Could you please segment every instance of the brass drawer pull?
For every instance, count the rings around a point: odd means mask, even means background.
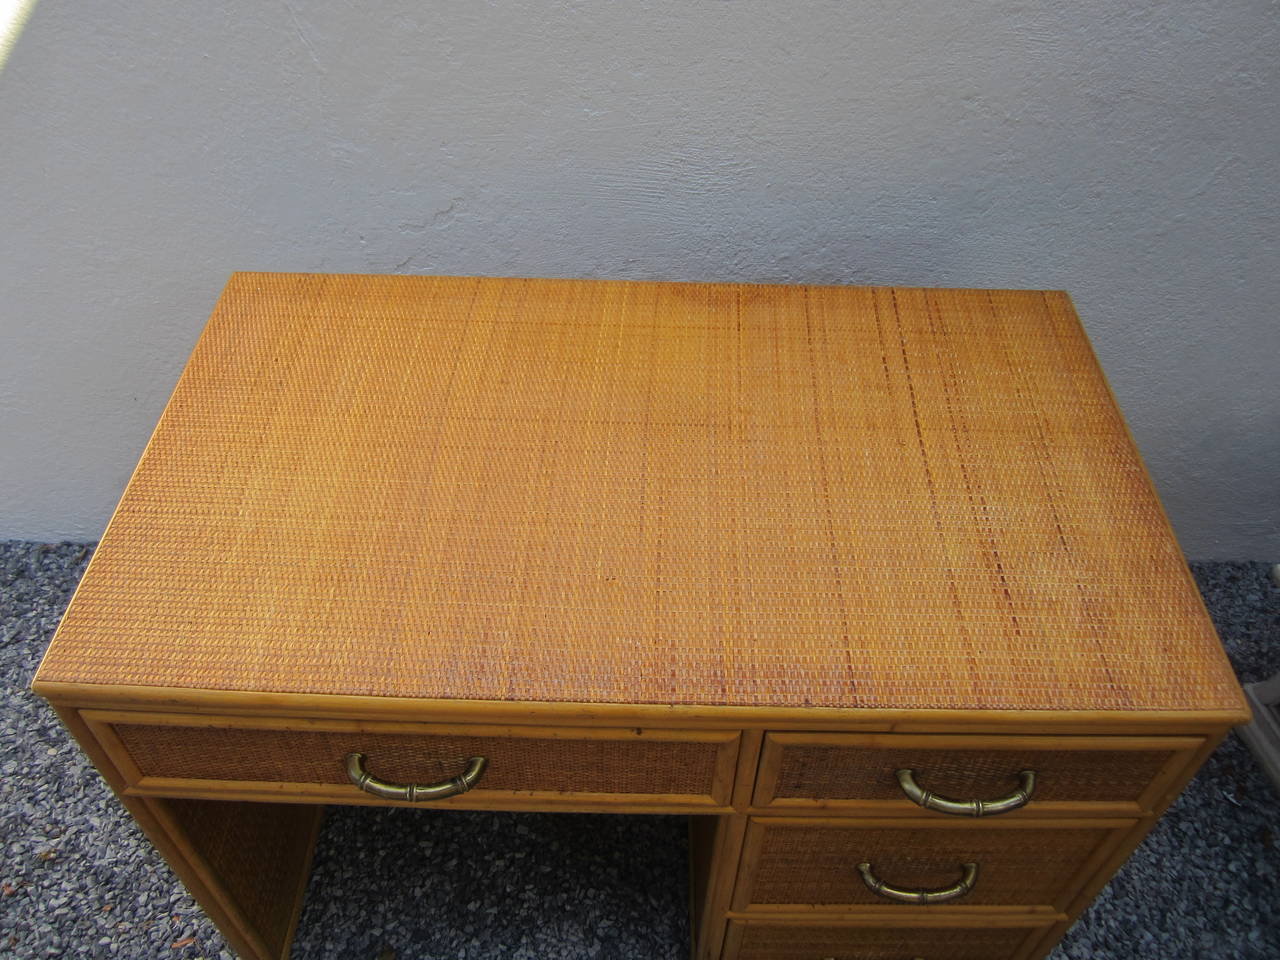
[[[976,883],[979,870],[977,863],[963,863],[963,878],[952,886],[937,890],[927,891],[914,891],[893,887],[876,878],[872,872],[871,864],[867,862],[858,864],[858,869],[866,886],[874,893],[889,899],[916,904],[927,904],[956,899],[965,895],[971,891]]]
[[[922,789],[915,781],[915,772],[911,769],[899,769],[897,775],[902,790],[911,801],[922,807],[951,815],[979,817],[1004,813],[1020,808],[1028,802],[1034,789],[1036,776],[1035,771],[1025,770],[1019,773],[1021,788],[1008,796],[992,801],[975,800],[959,801],[940,797],[927,790]]]
[[[364,767],[365,755],[353,751],[346,756],[346,771],[351,782],[365,792],[385,799],[415,802],[442,799],[466,792],[476,784],[484,773],[488,763],[486,757],[471,757],[465,772],[454,778],[434,784],[413,784],[401,785],[380,780],[372,776]]]

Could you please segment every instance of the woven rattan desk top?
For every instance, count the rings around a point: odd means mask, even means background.
[[[1071,305],[1063,293],[256,274],[236,274],[218,304],[41,668],[38,680],[247,691],[592,703],[1062,710],[1240,710],[1234,679]]]

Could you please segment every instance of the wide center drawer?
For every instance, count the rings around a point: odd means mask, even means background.
[[[1061,911],[1106,855],[1123,839],[1136,821],[1100,819],[1061,821],[1002,820],[954,823],[948,821],[792,818],[753,818],[748,828],[742,866],[735,889],[734,909],[790,912],[860,908],[929,910],[976,907],[1039,907],[1046,911]],[[904,893],[937,893],[956,889],[965,878],[967,865],[975,865],[974,879],[967,891],[926,903],[910,903],[875,891],[861,869],[865,863],[872,878]]]
[[[275,798],[355,803],[386,802],[354,786],[346,766],[349,754],[359,753],[369,774],[386,783],[427,785],[456,779],[476,756],[485,758],[484,772],[468,791],[442,802],[458,806],[522,806],[533,800],[544,806],[569,806],[656,803],[697,807],[728,805],[739,743],[739,732],[620,728],[447,725],[329,720],[309,721],[253,717],[220,717],[85,710],[81,713],[124,776],[130,792],[143,795]]]

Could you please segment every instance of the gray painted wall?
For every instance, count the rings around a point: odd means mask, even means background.
[[[0,424],[0,537],[96,539],[226,277],[234,269],[485,274],[1063,288],[1074,296],[1187,552],[1193,558],[1280,559],[1276,497],[1280,465],[1278,198],[1280,5],[1262,0],[1169,3],[820,0],[563,0],[196,3],[40,0],[0,77]]]

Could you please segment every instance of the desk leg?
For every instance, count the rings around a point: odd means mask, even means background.
[[[180,855],[180,862],[164,853],[189,890],[246,960],[280,960],[287,957],[306,888],[316,837],[323,813],[323,806],[218,801],[144,800]],[[235,941],[231,935],[232,928],[240,935]]]
[[[283,960],[287,958],[306,886],[324,806],[316,805],[126,797],[121,776],[74,709],[56,708],[62,720],[76,737],[118,797],[197,902],[243,960]]]
[[[693,936],[693,960],[716,960],[720,957],[726,926],[725,912],[729,910],[748,818],[738,813],[715,816],[695,816],[690,818],[691,879]]]

